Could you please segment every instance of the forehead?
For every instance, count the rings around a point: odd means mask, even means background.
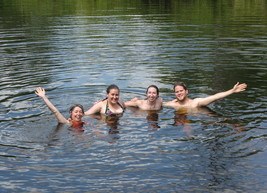
[[[148,88],[148,92],[157,92],[157,89],[153,87],[149,87],[151,88]]]
[[[185,90],[183,86],[177,85],[175,88],[175,90]]]
[[[115,89],[111,89],[109,93],[110,94],[118,94],[119,92],[119,90],[114,88]]]
[[[79,107],[77,106],[72,110],[75,111],[81,111],[83,110]]]

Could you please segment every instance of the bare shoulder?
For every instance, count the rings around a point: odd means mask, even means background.
[[[201,102],[205,99],[203,98],[196,98],[194,99],[190,99],[189,103],[188,101],[188,106],[190,106],[192,108],[200,107],[201,106]]]

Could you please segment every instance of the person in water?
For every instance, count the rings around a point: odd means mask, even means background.
[[[218,100],[226,97],[232,94],[237,93],[244,91],[247,87],[247,84],[243,83],[241,84],[238,82],[234,85],[232,89],[222,92],[203,98],[199,98],[191,99],[188,96],[188,90],[186,86],[183,82],[177,82],[176,84],[175,82],[173,89],[176,97],[177,98],[173,100],[168,102],[164,102],[163,105],[165,107],[171,107],[177,110],[183,109],[183,108],[187,109],[191,109],[195,108],[208,106],[210,104]]]
[[[142,100],[137,98],[133,98],[132,100],[128,101],[125,102],[125,106],[128,107],[136,107],[142,110],[160,110],[162,107],[162,99],[163,98],[159,97],[159,91],[158,87],[154,85],[149,85],[146,91],[146,99]]]
[[[36,95],[37,95],[42,98],[45,103],[47,106],[53,113],[60,124],[67,124],[74,128],[77,128],[82,129],[85,123],[82,120],[83,115],[84,117],[84,109],[82,105],[78,104],[76,104],[70,107],[69,111],[70,115],[70,118],[65,118],[58,110],[50,101],[45,94],[45,89],[41,87],[37,87],[35,91]]]
[[[110,85],[109,85],[106,90],[106,98],[96,103],[89,109],[83,114],[87,115],[91,115],[94,114],[99,113],[102,115],[112,116],[113,115],[119,115],[123,114],[125,108],[124,104],[119,101],[120,90],[118,86],[114,84]]]

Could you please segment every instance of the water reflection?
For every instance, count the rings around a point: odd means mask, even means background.
[[[93,129],[94,129],[93,133],[100,138],[105,139],[109,139],[107,140],[111,143],[115,143],[120,137],[119,136],[120,130],[119,125],[120,125],[119,121],[122,116],[122,114],[116,115],[117,114],[106,116],[108,115],[100,114],[91,114],[90,117],[99,121],[106,124],[107,128],[108,131],[104,131],[99,129],[96,129],[92,122],[91,124]],[[107,133],[108,135],[104,134]]]
[[[158,121],[159,123],[159,115],[157,111],[148,111],[147,114],[146,118],[149,126],[151,128],[154,130],[156,130],[160,128]]]
[[[132,117],[138,117],[146,119],[147,125],[151,130],[155,131],[159,129],[160,129],[159,121],[159,112],[161,111],[149,110],[148,111],[142,110],[138,109],[140,108],[132,107],[127,107],[128,110],[132,113],[133,113]]]

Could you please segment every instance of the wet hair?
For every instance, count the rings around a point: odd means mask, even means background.
[[[155,88],[158,96],[159,94],[159,88],[155,85],[151,85],[147,87],[146,94],[148,93],[149,88]]]
[[[77,107],[81,108],[83,115],[84,113],[84,109],[82,105],[80,104],[75,104],[71,106],[69,110],[70,115],[76,106]]]
[[[112,84],[108,86],[106,90],[106,93],[109,94],[112,89],[115,89],[119,91],[120,93],[120,90],[118,86],[114,84]],[[107,97],[102,100],[102,101],[106,100],[109,98]]]
[[[175,90],[176,85],[177,86],[182,86],[186,91],[187,89],[187,85],[186,87],[185,83],[181,82],[176,82],[173,87],[174,92]]]
[[[110,90],[115,89],[119,91],[120,93],[120,90],[118,86],[114,84],[112,84],[108,86],[106,90],[107,95],[109,92],[110,94]]]

